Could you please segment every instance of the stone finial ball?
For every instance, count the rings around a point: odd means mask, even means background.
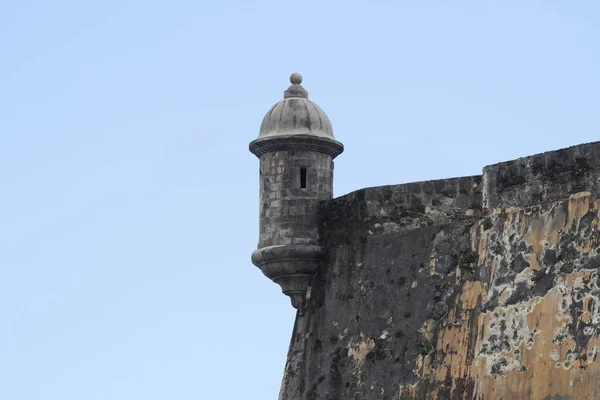
[[[298,84],[298,85],[302,83],[302,76],[300,73],[294,72],[290,77],[290,82],[293,84]]]

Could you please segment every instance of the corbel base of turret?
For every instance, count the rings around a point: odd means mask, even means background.
[[[282,245],[278,246],[271,246],[260,248],[253,252],[252,257],[253,264],[260,268],[264,275],[280,285],[283,293],[289,296],[293,307],[297,309],[302,313],[304,309],[304,305],[307,291],[322,260],[324,255],[324,251],[320,246],[308,245]]]

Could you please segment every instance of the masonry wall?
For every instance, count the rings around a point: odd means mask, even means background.
[[[286,245],[290,244],[305,245],[319,245],[319,225],[318,208],[321,201],[331,199],[333,195],[333,164],[332,157],[326,154],[312,151],[294,150],[282,150],[264,153],[260,158],[260,221],[259,248],[276,245]],[[306,168],[306,188],[300,188],[300,168]]]
[[[494,208],[531,205],[563,200],[567,194],[587,191],[596,192],[600,191],[600,181],[598,173],[600,166],[600,146],[596,143],[591,143],[539,154],[511,161],[488,166],[483,169],[483,177],[485,184],[483,188],[483,207],[490,210]]]
[[[322,204],[321,237],[328,254],[310,290],[306,314],[297,317],[279,398],[290,399],[588,399],[600,398],[600,371],[597,358],[600,345],[600,240],[599,222],[600,198],[599,142],[486,167],[482,176],[364,189]]]

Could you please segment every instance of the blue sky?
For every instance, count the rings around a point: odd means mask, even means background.
[[[276,399],[295,315],[288,299],[249,262],[258,239],[258,161],[246,148],[256,136],[263,116],[283,95],[290,73],[300,71],[311,99],[325,110],[346,150],[336,161],[335,194],[340,195],[364,187],[480,173],[484,165],[600,139],[597,128],[600,124],[600,4],[593,1],[364,1],[293,2],[271,1],[57,1],[3,0],[0,5],[0,266],[0,398],[25,400],[234,399]]]

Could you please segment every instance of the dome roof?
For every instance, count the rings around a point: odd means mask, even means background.
[[[328,117],[320,107],[308,100],[308,92],[301,86],[302,76],[295,72],[290,78],[292,84],[284,93],[284,98],[272,107],[263,119],[258,138],[251,142],[249,148],[252,153],[259,157],[268,152],[283,150],[307,150],[320,152],[328,154],[334,158],[344,151],[343,144],[335,139],[332,127]]]
[[[266,115],[263,120],[260,128],[259,139],[278,136],[307,135],[335,140],[331,123],[323,110],[317,105],[309,100],[307,91],[301,86],[302,76],[297,73],[293,73],[290,78],[292,84],[284,93],[284,99],[280,101],[271,108]]]

